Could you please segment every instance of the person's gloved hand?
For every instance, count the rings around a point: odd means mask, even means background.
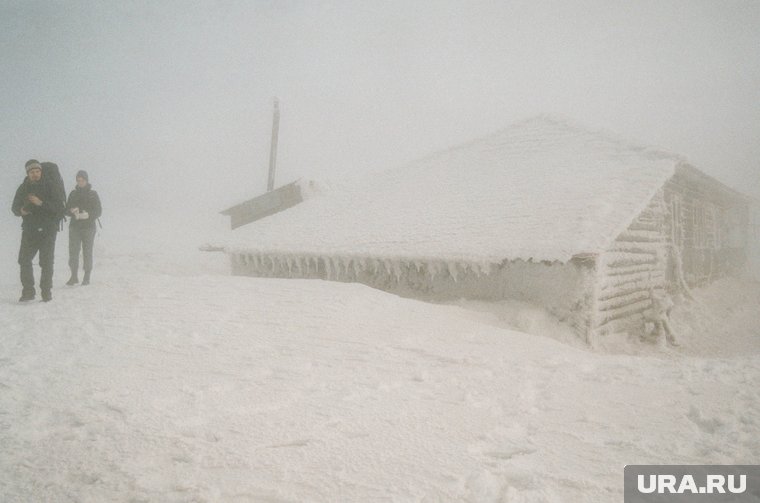
[[[87,219],[89,218],[89,214],[85,211],[79,211],[76,215],[76,219],[79,220]]]

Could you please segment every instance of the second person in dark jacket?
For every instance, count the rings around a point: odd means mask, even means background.
[[[82,251],[84,276],[81,285],[89,285],[90,277],[93,266],[93,249],[96,230],[96,220],[101,216],[102,208],[98,193],[90,186],[87,171],[81,170],[76,175],[77,187],[70,193],[66,206],[67,211],[71,216],[69,231],[69,264],[71,271],[71,276],[66,285],[74,285],[79,282],[78,275],[79,258],[80,248]]]

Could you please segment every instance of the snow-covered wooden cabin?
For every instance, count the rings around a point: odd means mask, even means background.
[[[236,230],[227,249],[234,274],[269,277],[313,278],[364,283],[390,292],[431,299],[518,299],[541,305],[572,326],[584,340],[614,332],[641,332],[652,309],[652,297],[713,280],[743,268],[746,259],[748,199],[688,164],[683,158],[663,151],[631,145],[607,134],[589,131],[558,120],[538,116],[492,135],[427,157],[403,167],[342,184],[313,195],[299,205]]]

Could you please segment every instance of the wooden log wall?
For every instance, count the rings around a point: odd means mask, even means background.
[[[645,209],[599,258],[598,265],[598,279],[596,299],[596,333],[602,335],[619,332],[636,331],[643,331],[646,320],[652,307],[652,291],[665,289],[667,281],[666,273],[667,263],[668,240],[665,230],[665,221],[669,213],[664,200],[663,191],[660,191]]]
[[[712,179],[690,168],[678,171],[655,196],[648,206],[599,258],[597,266],[599,278],[596,289],[595,332],[601,335],[618,332],[643,332],[645,324],[652,312],[652,292],[674,294],[684,282],[690,286],[707,284],[719,278],[742,270],[747,261],[748,203],[742,198]]]
[[[684,278],[690,286],[701,286],[741,270],[746,262],[748,219],[748,207],[745,201],[735,197],[715,184],[682,173],[678,173],[665,184],[665,202],[671,214],[666,221],[666,233],[676,251],[680,253]]]

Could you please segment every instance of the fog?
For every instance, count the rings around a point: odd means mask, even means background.
[[[696,167],[744,193],[760,198],[760,0],[0,0],[0,258],[0,486],[5,501],[556,501],[621,500],[623,467],[646,457],[649,463],[729,465],[755,458],[760,450],[760,283],[729,278],[689,289],[681,249],[662,241],[654,224],[665,205],[653,204],[598,257],[589,256],[617,224],[655,190],[662,159],[655,159],[636,190],[616,177],[594,189],[604,195],[587,206],[578,194],[599,179],[595,170],[578,183],[583,160],[551,182],[565,192],[538,211],[530,207],[545,187],[507,180],[516,190],[509,209],[487,169],[457,185],[451,179],[472,164],[467,156],[435,185],[424,169],[416,187],[439,196],[424,222],[407,222],[410,179],[399,169],[382,189],[314,200],[231,234],[221,210],[264,192],[267,184],[273,100],[279,98],[281,113],[276,186],[301,178],[332,181],[400,167],[420,157],[483,136],[541,113],[682,155]],[[31,302],[19,279],[20,220],[9,211],[29,158],[58,163],[70,192],[78,170],[85,169],[103,204],[102,226],[96,230],[92,286],[69,280],[69,229],[57,234],[53,286]],[[748,271],[760,282],[760,211],[756,207]],[[708,282],[739,256],[690,255],[692,262],[709,267]],[[369,202],[354,227],[334,221],[355,208],[353,194]],[[309,242],[312,249],[290,254],[290,236]],[[735,214],[719,235],[733,246]],[[466,192],[459,187],[473,180],[494,190]],[[199,251],[204,243],[228,246],[226,254]],[[353,283],[275,279],[288,276],[336,279]],[[636,197],[618,213],[615,204],[624,191]],[[284,233],[277,218],[294,220],[308,214]],[[695,228],[708,220],[701,208],[692,213]],[[457,229],[447,215],[468,215]],[[253,281],[230,273],[265,275]]]
[[[488,133],[535,114],[553,114],[684,155],[698,168],[745,192],[760,195],[760,3],[752,1],[477,1],[298,2],[294,1],[41,2],[4,0],[0,8],[0,125],[3,192],[8,204],[28,158],[58,161],[70,187],[77,169],[86,169],[112,215],[142,207],[213,213],[263,191],[266,186],[273,96],[280,98],[282,111],[277,184],[300,178],[338,177],[396,167],[412,159]]]

